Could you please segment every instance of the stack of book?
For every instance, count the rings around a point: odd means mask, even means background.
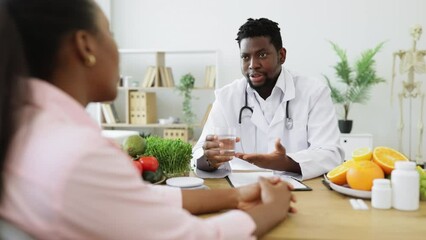
[[[109,103],[102,103],[101,106],[102,111],[104,119],[107,124],[115,124],[120,122],[118,115],[118,114],[114,105],[115,104]]]
[[[174,87],[174,81],[173,77],[172,70],[170,67],[160,66],[149,66],[146,71],[145,74],[144,78],[142,82],[142,87],[146,88],[153,87]]]

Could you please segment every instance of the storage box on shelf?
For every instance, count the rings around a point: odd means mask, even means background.
[[[217,51],[213,50],[187,51],[157,51],[134,49],[120,49],[121,59],[121,69],[124,81],[118,86],[118,95],[116,100],[112,103],[116,110],[119,121],[111,122],[106,122],[104,117],[101,124],[104,129],[126,129],[136,130],[149,128],[154,134],[167,138],[178,138],[188,142],[188,125],[182,123],[176,124],[158,124],[158,119],[172,116],[183,119],[182,112],[182,103],[183,99],[175,89],[178,84],[179,78],[187,73],[191,73],[196,79],[193,92],[193,99],[197,101],[192,101],[193,111],[197,116],[196,122],[201,122],[207,107],[214,99],[214,92],[216,84],[217,68]],[[201,125],[195,124],[195,128]]]
[[[130,124],[141,124],[156,123],[157,121],[156,94],[152,92],[146,92],[135,90],[128,90],[129,100],[128,99],[129,113],[129,120]]]
[[[168,139],[179,139],[183,141],[188,141],[188,129],[186,128],[165,128],[163,131],[163,138]]]

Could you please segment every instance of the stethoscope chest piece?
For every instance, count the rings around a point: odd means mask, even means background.
[[[285,124],[287,129],[290,130],[293,128],[293,119],[292,118],[288,118],[287,116]]]

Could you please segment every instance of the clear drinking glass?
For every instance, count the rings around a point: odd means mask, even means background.
[[[233,127],[216,127],[215,130],[214,134],[218,136],[218,140],[223,146],[219,149],[224,152],[224,156],[225,155],[233,156],[235,153],[236,133],[236,129]]]

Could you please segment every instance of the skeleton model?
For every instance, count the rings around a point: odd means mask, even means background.
[[[413,45],[411,49],[406,51],[402,50],[393,53],[392,84],[391,96],[393,96],[393,85],[396,74],[395,71],[395,62],[398,57],[400,60],[400,74],[404,74],[407,73],[407,80],[402,82],[402,91],[398,93],[400,113],[400,123],[398,128],[399,134],[399,149],[402,150],[402,138],[404,129],[403,106],[403,100],[407,98],[410,102],[410,112],[411,110],[411,100],[414,99],[419,98],[420,102],[420,116],[418,124],[419,136],[419,140],[417,152],[415,161],[419,164],[423,164],[422,151],[423,127],[424,129],[423,120],[423,112],[424,98],[425,96],[421,89],[421,82],[414,80],[415,74],[422,74],[426,73],[426,67],[425,60],[426,50],[417,50],[416,45],[420,38],[422,33],[422,27],[419,25],[415,25],[411,30],[411,35],[413,39]],[[411,136],[409,140],[411,145]]]

